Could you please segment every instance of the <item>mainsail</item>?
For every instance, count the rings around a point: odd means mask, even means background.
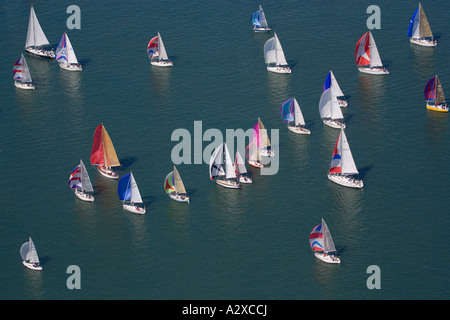
[[[279,40],[276,33],[274,33],[274,37],[273,37],[266,41],[265,45],[264,46],[264,55],[266,64],[269,64],[274,63],[278,66],[282,66],[287,65],[287,61],[286,61],[283,49]]]
[[[31,83],[32,81],[28,66],[24,56],[21,53],[21,58],[16,61],[13,68],[13,76],[14,80],[20,81],[23,83]]]
[[[260,118],[258,116],[259,135],[259,147],[263,149],[270,149],[271,147],[271,145],[270,140],[268,136],[267,131],[264,126]]]
[[[305,122],[299,105],[296,99],[297,98],[290,98],[283,103],[281,107],[281,114],[284,121],[284,122],[289,123],[293,121],[295,121],[294,122],[296,126],[301,125],[305,125]]]
[[[69,177],[69,182],[68,182],[71,189],[79,189],[85,192],[93,192],[93,188],[88,173],[84,164],[82,160],[80,160],[80,164],[74,168],[72,172]]]
[[[310,234],[309,238],[310,246],[313,251],[322,251],[326,253],[337,252],[330,232],[327,225],[322,218],[322,223],[313,228]]]
[[[61,38],[58,44],[56,51],[56,60],[61,63],[68,65],[74,64],[78,64],[78,61],[72,46],[69,38],[66,33],[64,33]]]
[[[383,67],[381,60],[374,38],[370,31],[368,31],[361,37],[357,43],[355,50],[355,61],[357,66],[365,66],[370,65],[370,67]]]
[[[134,178],[133,174],[130,171],[130,174],[126,175],[119,180],[118,188],[118,192],[120,200],[125,201],[129,201],[132,203],[141,203],[143,202],[138,187]]]
[[[101,124],[95,130],[93,146],[91,152],[91,156],[90,160],[92,165],[102,165],[108,167],[112,167],[121,166],[116,154],[113,144],[107,131],[105,127]]]
[[[44,33],[41,27],[34,10],[33,6],[31,5],[29,21],[28,26],[27,36],[25,46],[25,48],[30,47],[38,47],[49,44],[49,42]]]
[[[253,129],[252,136],[252,138],[249,144],[246,149],[248,150],[248,160],[250,161],[257,162],[261,162],[262,157],[261,159],[259,144],[259,131],[260,133],[259,127],[259,123],[256,123]]]
[[[216,148],[211,157],[210,162],[210,178],[211,180],[216,177],[223,176],[227,179],[231,179],[236,178],[235,170],[234,169],[230,154],[226,145],[224,142]]]
[[[341,131],[338,138],[333,151],[329,173],[339,173],[343,175],[350,175],[359,173],[356,167],[344,130],[341,127]]]
[[[252,15],[252,23],[254,27],[261,27],[263,28],[268,27],[267,18],[266,20],[265,14],[260,4],[259,6],[259,10],[254,12]]]
[[[331,87],[333,87],[334,93],[339,97],[344,96],[344,95],[334,75],[332,71],[330,70],[324,83],[324,86],[323,91]]]
[[[344,118],[341,110],[333,87],[330,87],[323,92],[320,99],[319,104],[319,112],[322,119],[331,119],[335,120]]]
[[[158,31],[158,35],[152,38],[149,42],[147,48],[147,52],[150,59],[157,58],[159,58],[159,60],[168,60],[168,56],[164,46],[162,38],[159,32]]]
[[[236,151],[236,155],[234,165],[236,175],[242,175],[247,173],[247,171],[244,160],[243,159],[238,151]]]
[[[437,74],[436,76],[430,79],[427,83],[424,90],[425,100],[430,100],[435,101],[439,103],[445,102],[445,98],[442,86],[438,76]]]
[[[38,255],[31,237],[29,237],[29,241],[24,243],[20,248],[20,252],[21,256],[24,261],[28,261],[31,263],[39,263],[39,260]]]

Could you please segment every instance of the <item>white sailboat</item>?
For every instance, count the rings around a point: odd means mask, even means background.
[[[291,73],[291,69],[288,64],[285,58],[284,52],[278,37],[275,32],[273,37],[267,40],[264,46],[264,54],[267,70],[272,72],[279,73]]]
[[[299,105],[296,98],[290,98],[284,102],[281,106],[281,114],[283,119],[287,124],[288,129],[293,132],[299,134],[311,134],[310,130],[303,127],[305,125],[305,121]],[[290,125],[294,121],[294,126]]]
[[[66,33],[64,33],[61,38],[56,50],[56,60],[58,61],[60,68],[71,71],[82,71],[82,66],[78,61],[71,43]]]
[[[389,74],[389,71],[383,66],[376,44],[372,34],[369,30],[361,37],[357,43],[355,50],[355,61],[359,71],[363,73],[378,75],[382,75]]]
[[[275,152],[276,151],[272,150],[270,140],[268,136],[267,131],[264,126],[264,125],[259,117],[258,116],[259,135],[259,139],[260,155],[266,157],[273,157],[275,156]]]
[[[340,87],[332,71],[330,70],[325,81],[324,86],[324,91],[332,86],[340,107],[347,107],[348,104],[346,100],[345,96]]]
[[[174,167],[173,171],[169,173],[166,177],[164,181],[164,187],[165,191],[169,196],[172,199],[179,202],[185,202],[189,203],[189,197],[186,192],[183,182],[179,173],[175,166]]]
[[[31,90],[35,89],[35,87],[32,82],[31,76],[25,57],[21,53],[21,58],[16,61],[13,68],[13,73],[14,85],[18,88],[22,89]]]
[[[230,155],[227,147],[225,142],[217,146],[210,159],[209,170],[211,180],[215,180],[216,183],[224,187],[229,188],[241,188],[240,183],[236,179],[236,175]]]
[[[320,260],[327,263],[334,264],[340,264],[341,260],[337,256],[337,251],[334,244],[331,234],[327,225],[322,218],[322,223],[313,228],[310,234],[309,239],[310,246],[316,257]]]
[[[133,213],[142,214],[146,214],[146,208],[138,205],[143,203],[140,193],[139,189],[131,171],[130,174],[124,176],[119,180],[118,187],[118,193],[124,209]]]
[[[341,110],[333,87],[330,87],[323,92],[319,103],[319,112],[324,124],[325,124],[333,128],[345,128],[346,126],[342,121],[344,117]]]
[[[23,262],[24,265],[28,268],[33,270],[37,270],[39,271],[43,269],[40,263],[38,256],[37,251],[31,237],[29,237],[29,241],[28,241],[24,243],[23,244],[20,249],[20,254],[22,258]]]
[[[238,178],[240,183],[248,183],[246,184],[252,183],[252,180],[248,174],[245,164],[245,162],[238,151],[236,151],[236,153],[234,165],[236,175]]]
[[[417,45],[428,47],[437,47],[437,40],[435,40],[432,32],[426,15],[420,2],[418,7],[411,18],[410,23],[408,30],[408,37],[410,38],[410,42]]]
[[[152,38],[149,42],[147,47],[147,51],[150,61],[151,65],[162,67],[169,67],[173,66],[173,61],[171,61],[168,57],[162,38],[159,32],[158,31],[158,35]]]
[[[362,180],[354,178],[353,175],[359,174],[355,164],[349,144],[344,131],[341,127],[341,131],[340,133],[333,151],[330,167],[328,174],[328,179],[340,185],[352,188],[363,188],[364,185]]]
[[[92,202],[95,200],[91,193],[94,191],[88,173],[84,164],[80,158],[80,165],[76,166],[70,175],[68,183],[70,187],[78,198],[84,201]]]
[[[27,36],[25,46],[25,51],[29,54],[47,58],[55,58],[55,53],[51,50],[47,50],[42,48],[42,46],[49,45],[49,42],[44,33],[41,27],[34,10],[33,5],[31,5],[29,21],[28,26]]]
[[[259,9],[253,13],[251,18],[253,27],[254,32],[264,32],[271,31],[271,29],[268,24],[264,11],[261,5],[259,5]]]

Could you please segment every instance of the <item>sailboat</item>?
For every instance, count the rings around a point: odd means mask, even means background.
[[[295,133],[302,134],[311,134],[310,130],[303,127],[305,124],[304,118],[301,111],[300,107],[295,97],[287,100],[281,105],[281,114],[284,121],[286,123],[289,130]],[[293,121],[295,125],[293,126],[290,125]]]
[[[111,169],[114,167],[122,166],[121,165],[117,157],[115,149],[108,133],[102,123],[95,130],[93,146],[92,147],[90,160],[92,165],[96,165],[99,172],[105,177],[114,179],[118,179],[118,174]]]
[[[376,44],[372,34],[369,30],[361,37],[357,43],[355,50],[355,61],[359,71],[363,73],[379,75],[389,74],[389,71],[383,66]]]
[[[164,187],[165,191],[169,196],[172,199],[179,202],[188,202],[189,204],[189,197],[186,192],[183,182],[179,173],[175,166],[174,167],[173,171],[169,173],[166,177],[164,181]]]
[[[25,57],[21,53],[21,58],[16,61],[13,68],[13,74],[14,84],[17,88],[24,89],[35,89],[35,88],[32,82],[31,76]]]
[[[267,40],[264,46],[264,54],[267,70],[272,72],[279,73],[291,73],[291,70],[285,58],[284,52],[278,37],[275,32],[273,37]]]
[[[340,185],[353,188],[363,188],[364,185],[362,180],[354,178],[352,175],[359,174],[355,164],[349,144],[344,131],[341,127],[341,131],[338,138],[333,151],[330,167],[328,174],[328,179]]]
[[[245,164],[245,163],[243,159],[238,151],[236,151],[235,161],[234,163],[234,167],[236,175],[238,178],[240,183],[252,183],[252,180],[248,174]]]
[[[31,237],[29,237],[29,241],[23,243],[20,249],[20,254],[22,258],[23,262],[24,265],[28,268],[33,270],[37,270],[39,271],[43,269],[40,263],[38,256],[37,251]]]
[[[436,47],[438,42],[434,39],[427,17],[420,2],[418,7],[415,11],[411,18],[410,23],[407,34],[410,39],[411,43],[427,47]]]
[[[424,90],[425,100],[427,101],[426,108],[432,110],[442,112],[448,112],[449,110],[448,106],[446,102],[442,86],[437,74],[436,76],[430,79],[427,83]]]
[[[342,121],[344,117],[341,110],[333,87],[330,87],[323,92],[320,99],[319,104],[319,112],[324,124],[325,124],[333,128],[345,128],[346,126]]]
[[[163,67],[169,67],[173,66],[173,62],[169,59],[161,36],[159,32],[158,31],[158,35],[152,38],[149,42],[147,47],[147,51],[150,61],[151,65]]]
[[[316,257],[320,260],[327,263],[334,264],[338,264],[342,262],[337,256],[337,251],[336,249],[328,227],[323,218],[322,219],[322,223],[313,228],[310,234],[309,239],[310,246]]]
[[[253,130],[252,135],[252,139],[246,149],[247,154],[248,158],[248,163],[252,166],[256,168],[263,168],[264,166],[261,162],[261,157],[259,143],[259,122],[257,122],[254,127]]]
[[[347,107],[348,104],[345,97],[332,71],[330,70],[324,83],[324,87],[323,91],[324,91],[332,86],[340,107]]]
[[[73,48],[69,38],[65,32],[61,38],[58,44],[56,51],[56,60],[58,61],[60,68],[71,71],[81,71],[82,69],[81,63],[79,64]]]
[[[260,118],[258,116],[259,134],[259,142],[260,152],[261,156],[269,157],[273,157],[275,156],[275,152],[271,149],[271,145],[270,140],[268,136],[267,131],[264,126]]]
[[[215,180],[216,183],[224,187],[229,188],[241,188],[240,183],[236,179],[236,175],[231,158],[231,157],[225,142],[217,146],[210,159],[209,170],[211,180]],[[223,161],[225,156],[225,162]]]
[[[70,187],[78,198],[84,201],[92,202],[95,200],[91,193],[93,189],[88,173],[84,164],[80,158],[80,165],[76,166],[70,175],[68,183]]]
[[[145,214],[146,210],[145,206],[143,207],[136,205],[143,203],[140,193],[139,189],[131,171],[130,174],[124,176],[119,180],[118,187],[118,192],[119,198],[122,202],[123,208],[128,211],[134,213],[141,214]]]
[[[47,58],[55,58],[55,53],[51,50],[46,50],[41,47],[50,44],[44,33],[41,27],[34,10],[33,5],[31,5],[29,21],[28,26],[27,36],[25,46],[25,51],[29,54]]]
[[[261,5],[259,5],[259,9],[253,13],[251,19],[253,27],[254,32],[264,32],[271,31],[271,29],[268,24],[265,14]]]

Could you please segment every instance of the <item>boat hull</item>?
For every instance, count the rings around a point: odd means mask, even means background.
[[[287,67],[271,66],[267,66],[267,70],[275,73],[284,74],[290,74],[292,72],[290,68],[291,67]]]
[[[97,166],[97,170],[104,176],[111,179],[118,179],[119,177],[117,173],[104,167],[105,166]]]
[[[239,176],[239,182],[242,183],[246,184],[250,184],[252,183],[252,179],[251,178],[247,176],[241,176],[243,175]]]
[[[182,195],[174,193],[170,193],[169,196],[172,199],[178,202],[183,202],[190,203],[189,197],[185,195]]]
[[[173,62],[171,61],[150,61],[150,64],[154,66],[163,67],[171,67],[173,66]]]
[[[74,191],[75,195],[81,200],[89,202],[92,202],[96,199],[90,194],[89,194],[79,191]]]
[[[362,67],[358,67],[358,70],[362,73],[376,75],[385,75],[389,74],[389,71],[387,69],[383,68],[372,68]]]
[[[442,105],[431,105],[427,104],[426,107],[429,110],[431,110],[439,112],[449,112],[449,109],[447,104]]]
[[[324,124],[333,128],[341,129],[341,128],[345,129],[346,127],[347,126],[343,123],[336,120],[328,119],[323,119],[323,122]]]
[[[141,207],[129,204],[123,204],[123,209],[133,213],[140,214],[144,214],[146,213],[146,209]]]
[[[310,130],[307,129],[302,127],[296,126],[288,126],[288,129],[292,132],[296,133],[297,134],[311,134]]]
[[[82,71],[82,67],[81,64],[72,64],[66,65],[68,64],[59,63],[59,65],[62,69],[70,71]]]
[[[437,42],[436,40],[432,41],[433,40],[420,39],[414,38],[410,38],[410,42],[417,45],[427,47],[435,47],[437,46]]]
[[[41,49],[31,48],[25,48],[25,50],[28,54],[36,56],[41,57],[52,59],[56,58],[55,57],[55,53],[52,51],[45,50]]]
[[[341,175],[333,174],[328,173],[328,179],[335,183],[346,187],[353,188],[361,189],[364,185],[363,180],[359,180],[354,178],[350,176]]]
[[[253,27],[253,31],[256,32],[268,32],[272,30],[270,27]]]
[[[259,162],[251,160],[248,160],[249,165],[250,165],[256,168],[262,168],[265,166]]]
[[[23,260],[23,265],[32,270],[40,271],[44,269],[40,266],[41,265],[35,266],[31,263],[24,261]]]
[[[217,184],[227,188],[236,189],[241,188],[240,184],[236,181],[230,180],[225,180],[217,179],[216,182]]]
[[[340,264],[341,262],[341,260],[337,257],[331,256],[327,254],[315,252],[314,254],[316,258],[326,263],[335,264]]]
[[[24,83],[17,81],[14,82],[15,87],[20,88],[18,89],[30,90],[34,90],[35,88],[33,84],[31,83]]]
[[[260,150],[260,155],[266,157],[273,157],[275,156],[275,152],[273,150],[261,149]]]

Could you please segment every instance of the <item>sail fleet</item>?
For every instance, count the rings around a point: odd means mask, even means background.
[[[364,188],[364,181],[357,177],[359,172],[355,164],[345,132],[346,126],[341,108],[348,107],[348,102],[331,69],[327,75],[319,102],[319,113],[324,125],[340,130],[334,147],[327,176],[330,181],[342,186],[355,189]],[[273,157],[275,154],[263,123],[259,117],[254,125],[251,138],[243,158],[237,150],[233,161],[226,142],[219,144],[211,155],[209,166],[209,178],[220,186],[230,189],[240,189],[242,184],[249,184],[253,183],[245,164],[244,157],[252,168],[263,168],[262,157]],[[95,130],[90,158],[90,162],[104,178],[118,180],[117,192],[124,210],[138,214],[143,214],[147,212],[135,178],[132,172],[120,178],[116,170],[122,166],[117,156],[113,143],[104,125],[100,124]],[[78,61],[68,35],[64,32],[55,50],[47,50],[49,43],[40,25],[33,7],[31,4],[25,50],[28,54],[56,60],[62,69],[72,71],[82,71],[82,66]],[[354,55],[356,65],[359,72],[374,75],[388,75],[389,71],[383,64],[374,38],[371,31],[366,31],[357,42]],[[320,224],[314,227],[309,236],[310,247],[318,259],[327,263],[336,264],[341,263],[327,224],[323,218]],[[419,4],[411,19],[407,34],[412,44],[427,47],[437,47],[437,42],[433,35],[423,7]],[[282,74],[291,74],[292,70],[286,59],[277,33],[273,32],[273,36],[264,43],[263,51],[266,68],[270,72]],[[282,119],[289,131],[297,134],[310,135],[311,131],[307,128],[300,105],[294,96],[281,103],[280,111]],[[80,163],[70,172],[68,184],[78,199],[88,202],[94,202],[94,190],[87,170],[81,158]],[[427,82],[424,91],[427,109],[440,112],[449,112],[439,77],[436,75]],[[180,202],[190,203],[190,199],[177,168],[173,165],[173,170],[164,178],[164,190],[170,199]],[[164,67],[173,67],[173,62],[168,56],[161,35],[157,31],[157,35],[150,39],[147,46],[147,53],[151,66]],[[14,85],[21,89],[35,89],[25,56],[21,54],[20,58],[14,63],[13,72]],[[19,249],[25,266],[34,270],[42,270],[34,243],[31,238]],[[261,6],[251,16],[253,31],[259,33],[267,33],[273,31],[267,21],[266,16]]]

